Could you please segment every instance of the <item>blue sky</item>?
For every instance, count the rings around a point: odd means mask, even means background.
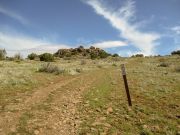
[[[88,47],[92,45],[106,50],[111,53],[117,53],[122,56],[130,56],[137,53],[142,53],[146,55],[155,55],[159,54],[164,55],[169,54],[171,51],[180,49],[180,0],[113,0],[109,1],[105,0],[29,0],[31,1],[23,0],[0,0],[0,48],[6,48],[7,52],[11,55],[18,52],[22,53],[24,56],[33,51],[39,53],[46,52],[50,52],[52,53],[56,51],[60,48],[66,48],[77,47],[81,45]]]

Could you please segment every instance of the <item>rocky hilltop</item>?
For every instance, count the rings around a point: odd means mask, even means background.
[[[77,56],[88,57],[93,59],[98,58],[105,58],[109,56],[110,54],[105,51],[102,49],[91,46],[90,48],[85,48],[82,46],[77,47],[79,48],[62,49],[59,49],[54,55],[57,57],[63,58],[64,57],[70,57]]]

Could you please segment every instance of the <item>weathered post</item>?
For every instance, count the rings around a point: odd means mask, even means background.
[[[126,92],[128,100],[128,102],[129,106],[133,106],[132,105],[130,94],[127,80],[126,75],[125,67],[123,63],[121,66],[122,74],[124,82]]]

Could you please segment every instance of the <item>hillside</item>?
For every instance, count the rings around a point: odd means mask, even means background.
[[[98,59],[94,60],[88,59],[72,59],[68,60],[60,59],[50,63],[26,60],[22,61],[0,61],[0,85],[0,134],[5,135],[7,134],[12,135],[16,134],[23,135],[69,135],[84,135],[88,134],[99,135],[127,135],[125,134],[134,135],[178,135],[180,130],[179,123],[180,108],[179,104],[180,100],[180,66],[180,56],[174,55],[163,57],[142,57],[124,58],[118,57],[114,60],[111,56],[105,59]],[[128,107],[127,100],[123,80],[121,75],[120,64],[125,63],[133,107]]]

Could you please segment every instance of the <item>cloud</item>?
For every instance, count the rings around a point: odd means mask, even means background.
[[[23,24],[28,24],[29,23],[25,18],[18,14],[13,11],[12,11],[1,6],[0,7],[0,13],[1,13],[10,17],[18,21]]]
[[[180,33],[180,26],[175,26],[170,29],[175,32],[175,33],[179,35]]]
[[[70,46],[62,44],[56,44],[52,43],[47,40],[38,39],[22,35],[16,34],[18,33],[11,35],[12,34],[3,33],[5,32],[0,32],[0,48],[4,48],[6,49],[9,56],[13,56],[14,54],[18,52],[22,54],[23,54],[24,58],[25,56],[26,58],[27,54],[34,52],[38,54],[46,52],[53,53],[59,49],[62,48],[69,48]]]
[[[14,34],[10,35],[12,34],[3,33],[5,32],[0,32],[0,44],[1,48],[5,48],[11,50],[20,50],[25,49],[34,48],[40,45],[44,45],[49,43],[46,41],[41,40],[29,37],[22,35]]]
[[[161,38],[160,37],[160,35],[155,33],[141,32],[138,24],[137,26],[136,23],[132,23],[135,19],[135,2],[130,0],[127,0],[126,2],[118,11],[110,10],[110,7],[105,6],[105,3],[101,3],[103,2],[100,0],[87,0],[89,1],[84,1],[93,8],[97,14],[102,16],[109,21],[112,26],[120,32],[120,37],[121,37],[127,40],[132,44],[136,46],[141,52],[146,55],[150,55],[153,54],[154,48],[156,44],[157,39]]]
[[[119,47],[123,46],[127,46],[127,43],[122,41],[104,41],[102,42],[90,44],[93,46],[104,49],[107,48]]]
[[[34,48],[26,49],[20,51],[22,52],[26,52],[26,54],[32,53],[33,52],[39,54],[46,53],[44,52],[53,53],[57,52],[57,50],[59,50],[61,48],[67,48],[65,49],[70,48],[70,46],[62,44],[57,44],[59,45],[51,44],[53,45],[49,44],[47,45],[41,45]]]
[[[122,50],[116,53],[120,54],[118,55],[120,56],[124,56],[131,57],[132,55],[139,54],[143,54],[143,52],[138,51],[126,50]]]
[[[41,45],[34,48],[19,50],[7,50],[8,57],[9,56],[13,56],[17,53],[20,53],[23,57],[27,57],[28,54],[33,53],[39,54],[46,53],[52,53],[52,54],[56,52],[61,48],[70,48],[70,46],[61,44],[57,45],[53,45],[55,44],[51,45]]]
[[[78,45],[79,44],[71,46],[66,44],[56,44],[52,42],[49,42],[49,40],[45,38],[41,39],[38,39],[23,35],[17,34],[18,33],[9,34],[5,32],[0,32],[0,49],[6,48],[5,49],[7,50],[8,56],[12,56],[17,53],[20,53],[25,57],[29,54],[33,52],[39,54],[45,53],[46,52],[51,53],[55,53],[58,49],[65,48],[77,47]],[[90,44],[87,44],[87,47],[92,46],[93,46],[104,49],[107,48],[112,48],[116,47],[127,46],[127,43],[122,41],[101,41],[103,42],[98,42]]]

